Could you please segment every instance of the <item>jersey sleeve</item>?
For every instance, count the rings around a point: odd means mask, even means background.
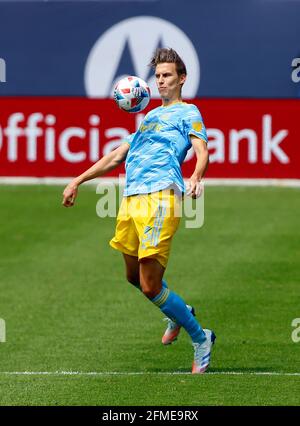
[[[131,143],[136,134],[136,132],[131,134],[130,134],[123,139],[122,143],[126,143],[130,145],[131,145]]]
[[[206,129],[201,115],[198,109],[195,105],[191,105],[187,113],[183,119],[184,130],[187,137],[188,136],[195,136],[202,139],[203,140],[207,143],[208,142]]]

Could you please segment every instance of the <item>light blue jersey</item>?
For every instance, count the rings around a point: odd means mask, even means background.
[[[126,183],[124,192],[124,196],[150,193],[165,189],[170,186],[175,184],[181,192],[185,192],[184,184],[181,171],[181,165],[188,151],[191,147],[190,135],[196,136],[207,142],[207,136],[205,127],[200,113],[198,109],[195,105],[182,102],[178,102],[166,107],[162,106],[154,109],[147,114],[141,124],[137,132],[128,136],[125,140],[130,146],[126,161]]]

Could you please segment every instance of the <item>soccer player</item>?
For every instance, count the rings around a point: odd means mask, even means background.
[[[215,339],[214,333],[208,329],[203,329],[195,317],[193,308],[185,303],[182,298],[171,290],[163,278],[167,264],[172,238],[179,225],[178,207],[185,189],[180,167],[190,147],[193,146],[197,159],[194,171],[189,181],[188,194],[195,198],[201,194],[201,182],[208,165],[207,135],[200,113],[196,106],[182,101],[181,91],[187,76],[185,64],[173,49],[159,48],[155,53],[150,64],[154,68],[157,86],[162,100],[162,105],[152,110],[146,115],[137,132],[128,136],[118,148],[102,158],[91,167],[67,185],[63,193],[63,205],[67,207],[73,206],[80,184],[91,179],[98,177],[115,168],[126,159],[126,184],[123,198],[118,215],[115,235],[109,245],[122,252],[125,263],[127,280],[142,291],[144,295],[167,316],[168,326],[162,339],[162,344],[169,344],[176,340],[182,326],[191,337],[194,350],[192,373],[204,373],[209,366],[212,346]]]

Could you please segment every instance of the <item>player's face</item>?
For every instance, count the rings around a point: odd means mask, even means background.
[[[169,100],[173,101],[179,99],[181,96],[181,88],[187,76],[183,75],[179,76],[176,70],[176,65],[173,63],[161,63],[156,66],[155,74],[158,90],[163,100]]]

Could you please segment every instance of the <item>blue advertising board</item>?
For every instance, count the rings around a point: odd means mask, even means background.
[[[153,74],[147,65],[155,48],[159,46],[172,47],[180,53],[187,65],[188,75],[184,96],[188,98],[198,97],[253,98],[295,98],[300,96],[300,84],[292,80],[292,60],[300,56],[300,2],[285,0],[254,0],[250,1],[232,0],[214,0],[208,1],[190,0],[175,2],[171,0],[123,1],[0,2],[0,57],[5,63],[5,76],[0,84],[0,96],[71,96],[110,97],[115,80],[127,74],[137,75],[147,80],[155,95]]]

